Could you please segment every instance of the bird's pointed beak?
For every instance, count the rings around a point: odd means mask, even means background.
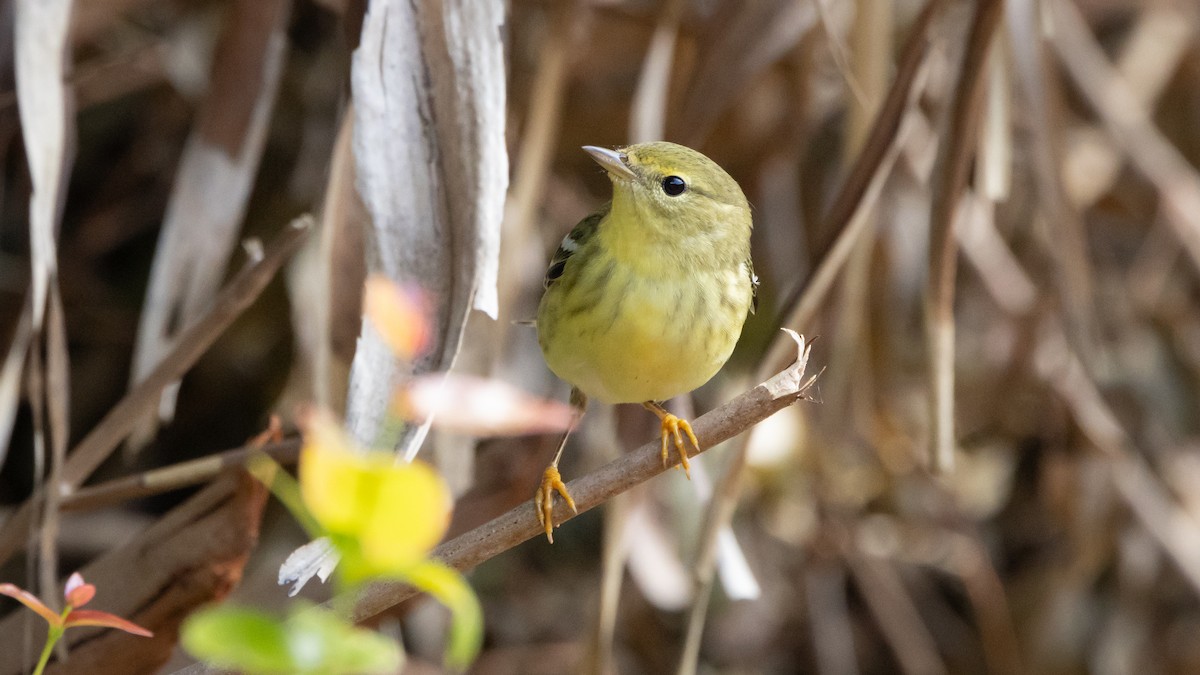
[[[613,178],[624,180],[634,180],[637,176],[623,160],[621,154],[614,150],[593,146],[582,146],[582,149],[589,153]]]

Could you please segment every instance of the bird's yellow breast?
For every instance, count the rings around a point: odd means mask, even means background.
[[[731,269],[682,270],[648,276],[600,248],[589,252],[587,264],[547,289],[538,311],[539,341],[551,371],[592,398],[611,403],[661,401],[697,388],[713,377],[731,355],[753,298],[749,270],[739,265]]]

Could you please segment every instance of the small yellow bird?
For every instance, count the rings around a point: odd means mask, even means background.
[[[683,470],[688,471],[688,453],[683,434],[698,453],[700,446],[688,422],[668,413],[659,402],[700,387],[718,372],[732,354],[748,312],[753,312],[757,282],[750,259],[751,212],[739,184],[712,160],[693,149],[667,142],[651,142],[613,150],[591,146],[583,147],[607,172],[613,184],[613,200],[582,220],[563,240],[547,271],[536,323],[539,342],[549,369],[572,386],[571,401],[581,419],[589,397],[610,403],[640,403],[662,420],[662,465],[667,466],[671,439]],[[573,511],[577,509],[557,469],[570,431],[566,432],[534,498],[539,519],[552,543],[553,492],[557,491]]]

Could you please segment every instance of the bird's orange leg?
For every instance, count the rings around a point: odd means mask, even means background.
[[[680,457],[680,461],[677,465],[685,471],[685,475],[690,479],[688,452],[681,435],[686,434],[691,445],[695,449],[696,453],[700,453],[700,447],[688,421],[680,418],[670,413],[659,404],[648,400],[641,405],[658,416],[661,422],[661,453],[663,466],[667,468],[669,458],[668,439],[672,438],[674,446]]]
[[[561,496],[574,513],[578,513],[575,503],[559,473],[558,466],[568,439],[585,413],[587,402],[586,396],[576,388],[572,388],[570,401],[575,413],[569,428],[563,435],[553,460],[543,473],[543,477],[534,497],[534,505],[539,522],[543,527],[549,542],[553,544],[553,499],[555,491]]]

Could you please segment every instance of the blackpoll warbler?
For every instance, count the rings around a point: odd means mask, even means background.
[[[739,184],[712,160],[693,150],[667,141],[633,145],[616,151],[590,146],[583,147],[608,173],[613,185],[613,200],[582,220],[564,239],[547,270],[537,320],[539,342],[550,370],[573,386],[571,400],[581,418],[589,397],[610,403],[639,402],[662,420],[662,463],[667,466],[671,439],[683,470],[688,471],[688,451],[683,435],[698,453],[699,444],[688,422],[667,412],[658,402],[698,388],[714,376],[731,355],[748,312],[753,310],[756,281],[750,258],[751,212]],[[574,511],[576,507],[557,469],[569,432],[563,438],[534,498],[538,516],[551,543],[553,494],[556,490]]]

